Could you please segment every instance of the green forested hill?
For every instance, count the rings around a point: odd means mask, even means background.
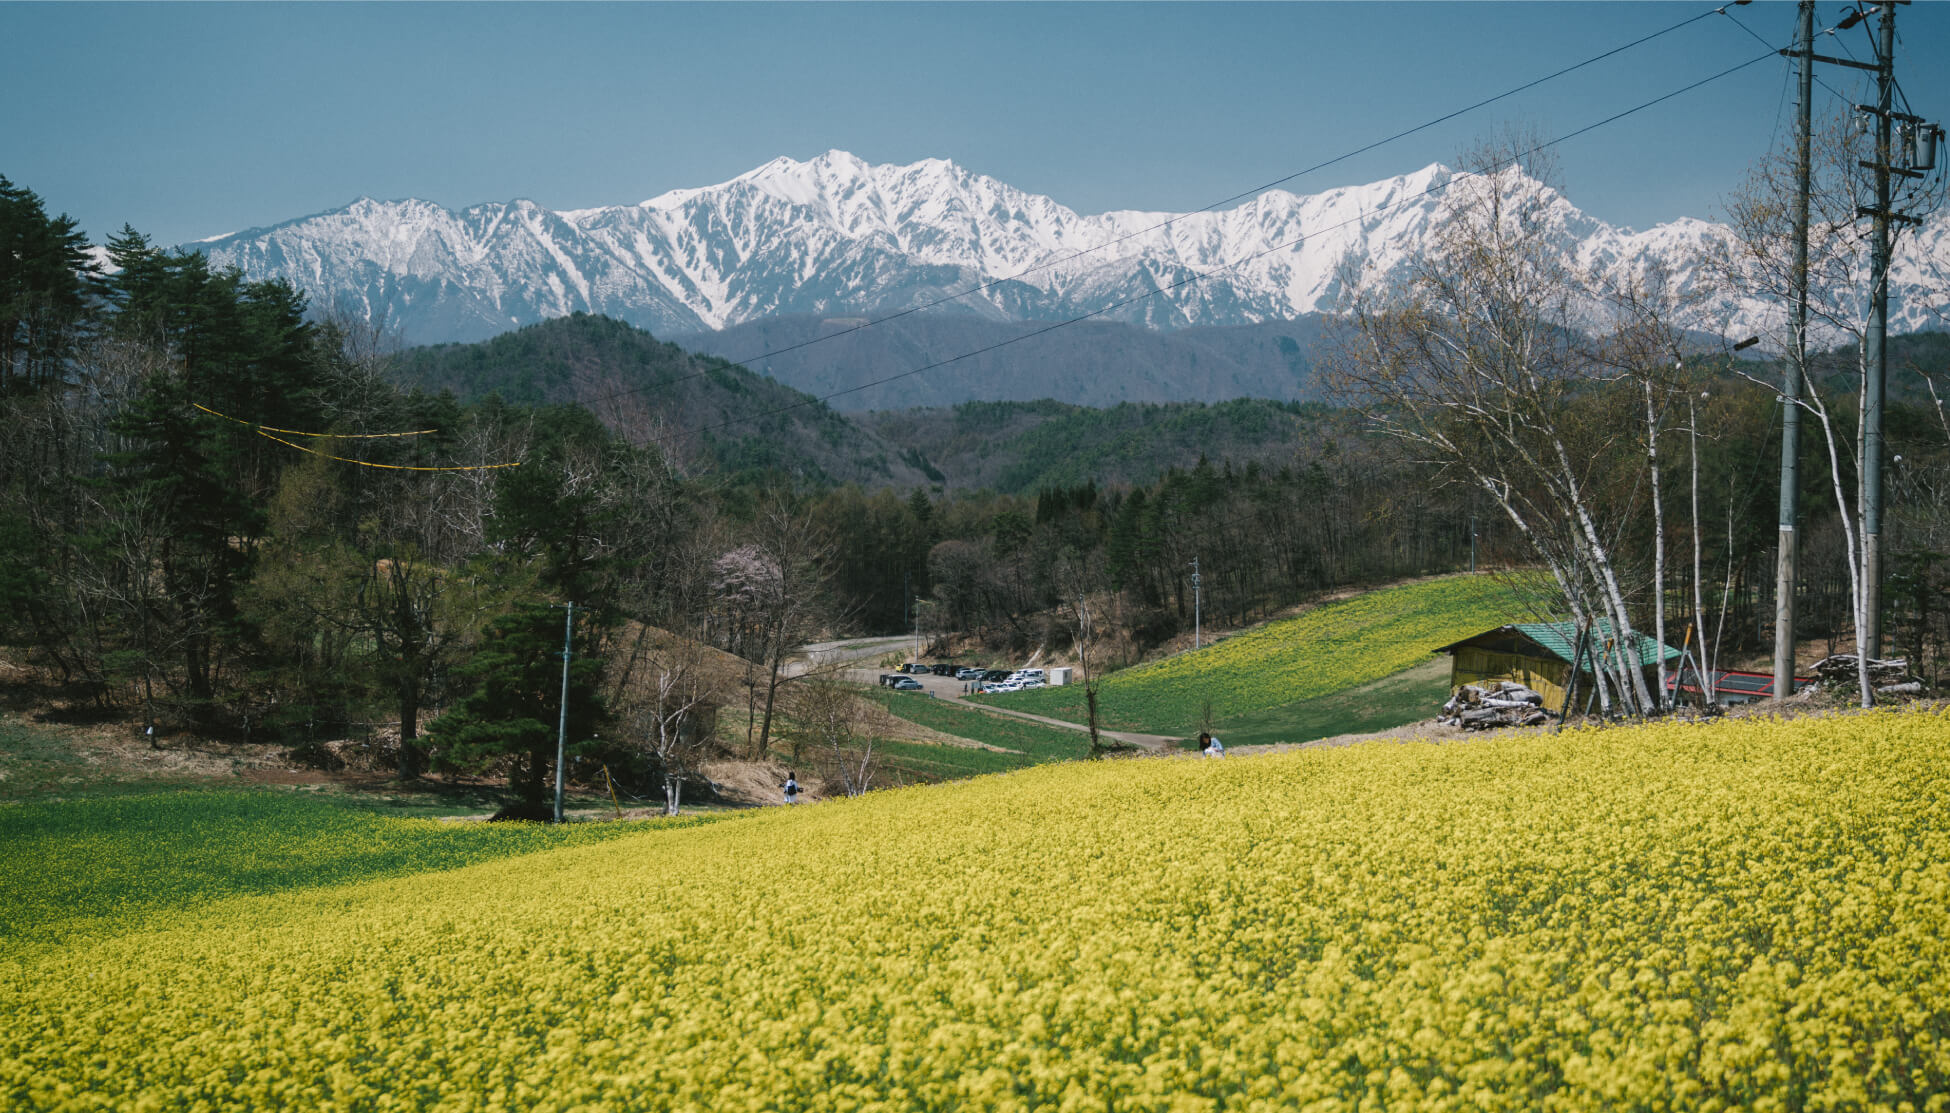
[[[1202,458],[1235,463],[1290,461],[1302,444],[1316,449],[1325,440],[1357,433],[1348,417],[1319,404],[1240,399],[1218,403],[1121,404],[1103,410],[1054,402],[970,402],[952,407],[873,413],[861,419],[874,433],[912,452],[919,452],[955,485],[1019,493],[1074,486],[1093,480],[1102,483],[1150,483],[1170,468],[1189,469]]]
[[[679,455],[704,460],[727,472],[773,471],[801,476],[819,484],[853,482],[867,488],[929,486],[1022,493],[1089,482],[1151,482],[1169,468],[1189,468],[1201,458],[1270,461],[1290,458],[1296,445],[1344,430],[1346,420],[1321,404],[1242,399],[1216,403],[1123,403],[1104,410],[1053,401],[964,403],[957,406],[843,415],[801,392],[716,357],[696,355],[626,324],[601,317],[577,315],[519,329],[484,342],[415,348],[398,357],[396,377],[403,386],[452,391],[466,401],[494,394],[511,403],[576,403],[592,411],[614,430],[638,441],[655,438],[676,444]]]
[[[671,446],[675,456],[708,463],[725,472],[773,472],[794,475],[820,484],[854,482],[867,486],[918,486],[928,479],[879,438],[811,397],[716,357],[696,356],[630,325],[599,316],[579,314],[530,326],[479,343],[438,345],[408,350],[395,361],[400,385],[433,391],[450,390],[466,401],[494,394],[516,404],[575,403],[591,411],[613,430],[639,443],[655,439]]]

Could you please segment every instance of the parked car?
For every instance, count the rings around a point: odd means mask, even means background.
[[[911,662],[900,666],[899,671],[906,674],[924,675],[930,672],[929,666],[916,662]]]
[[[907,691],[924,690],[924,686],[917,680],[910,676],[897,677],[890,685],[893,689]]]
[[[931,670],[934,675],[946,677],[951,677],[955,675],[958,667],[950,663],[938,663],[931,666]]]
[[[1003,693],[1021,690],[1021,683],[1017,681],[1005,681],[986,684],[984,690],[991,693]]]
[[[979,680],[985,678],[987,671],[977,667],[963,667],[956,670],[954,678],[962,681]]]
[[[1032,678],[1029,678],[1016,682],[1018,690],[1026,690],[1042,688],[1046,686],[1043,680]]]
[[[893,682],[903,678],[901,674],[897,673],[882,673],[878,678],[878,683],[883,686],[891,686]]]
[[[1011,674],[1008,670],[992,669],[987,671],[982,675],[986,681],[995,682],[1002,682],[1008,680]]]

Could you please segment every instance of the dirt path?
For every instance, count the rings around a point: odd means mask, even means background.
[[[968,700],[963,690],[966,682],[930,675],[914,676],[928,694],[941,700],[988,714],[1013,718],[1042,725],[1083,732],[1087,732],[1087,725],[1008,709]],[[1179,741],[1179,737],[1100,729],[1101,736],[1151,752],[1168,752]],[[848,671],[848,679],[870,685],[877,682],[878,671],[856,669]]]
[[[961,706],[975,709],[988,714],[1010,717],[1043,725],[1087,732],[1087,725],[974,702],[967,699],[959,692],[937,694],[942,698]],[[1099,727],[1100,736],[1154,752],[1164,752],[1173,748],[1181,739],[1177,737],[1124,731],[1115,731]]]
[[[807,644],[799,648],[794,658],[786,662],[782,670],[787,675],[796,676],[822,667],[876,658],[893,651],[911,648],[914,640],[909,636],[895,635]]]

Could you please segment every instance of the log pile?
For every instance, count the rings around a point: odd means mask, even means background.
[[[1920,697],[1923,692],[1923,684],[1908,671],[1906,658],[1888,659],[1870,658],[1867,663],[1871,687],[1877,695],[1899,699]],[[1853,654],[1837,654],[1821,660],[1813,666],[1822,686],[1853,691],[1858,683],[1857,657]]]
[[[1443,714],[1437,721],[1470,730],[1484,730],[1502,727],[1538,725],[1556,717],[1543,708],[1543,697],[1534,690],[1511,681],[1497,681],[1487,685],[1466,684],[1459,687],[1443,707]]]

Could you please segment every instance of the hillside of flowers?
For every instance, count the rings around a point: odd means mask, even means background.
[[[1216,761],[1188,758],[1065,764],[571,846],[415,876],[225,897],[64,947],[0,950],[0,1109],[1227,1110],[1944,1109],[1950,1096],[1950,713],[1913,711],[1548,734],[1443,745],[1385,743]]]
[[[1273,622],[1198,650],[1104,676],[1100,688],[1100,715],[1107,726],[1161,733],[1197,731],[1208,700],[1215,721],[1351,689],[1428,661],[1434,649],[1507,622],[1534,620],[1532,605],[1521,597],[1523,583],[1498,576],[1449,576],[1375,591],[1309,609],[1294,618]],[[1080,721],[1086,717],[1081,686],[1068,686],[986,697],[1001,706]]]

